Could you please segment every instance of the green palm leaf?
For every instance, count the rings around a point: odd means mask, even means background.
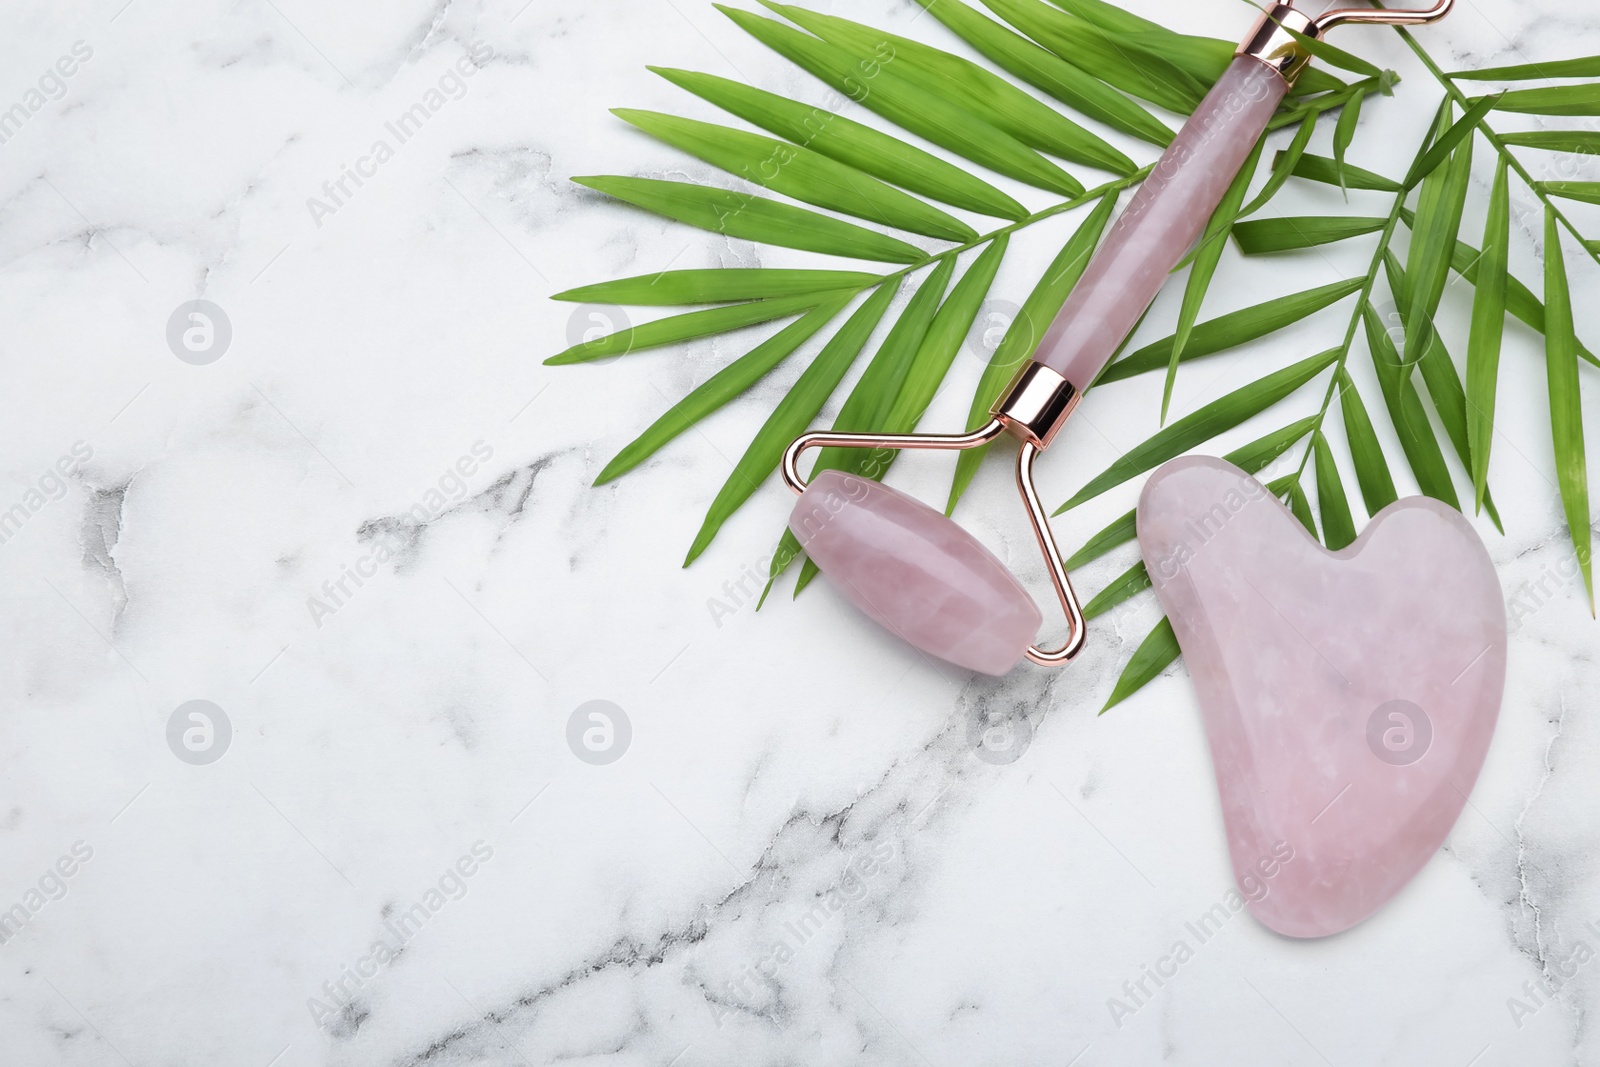
[[[1346,435],[1364,504],[1369,515],[1374,515],[1399,498],[1380,443],[1367,410],[1353,381],[1342,366],[1338,375],[1339,398]]]
[[[1016,220],[1027,217],[1027,209],[1012,197],[964,170],[906,142],[832,112],[712,75],[662,67],[649,67],[653,72],[728,112],[791,141],[901,187],[942,202],[991,216]]]
[[[1468,352],[1466,394],[1471,465],[1476,509],[1483,506],[1493,435],[1499,364],[1506,319],[1509,241],[1509,199],[1508,164],[1503,158],[1497,167],[1483,243],[1483,254],[1478,263]]]
[[[885,419],[888,433],[912,432],[936,394],[964,340],[971,329],[985,297],[990,289],[1008,246],[1008,238],[1004,234],[990,243],[974,261],[939,309]]]
[[[1600,55],[1560,61],[1522,64],[1453,72],[1447,76],[1453,80],[1511,81],[1533,79],[1576,78],[1600,78]]]
[[[1132,136],[1163,147],[1171,142],[1175,134],[1144,108],[1096,78],[1008,28],[980,14],[959,0],[917,0],[926,10],[966,42],[997,65],[1085,115]]]
[[[782,399],[754,438],[715,498],[689,550],[684,565],[690,564],[707,548],[726,520],[736,512],[776,468],[787,445],[810,425],[864,347],[870,335],[881,320],[897,290],[895,286],[882,285],[850,316]]]
[[[1332,66],[1375,79],[1382,77],[1382,70],[1369,62],[1341,49],[1318,37],[1311,37],[1303,34],[1283,22],[1273,19],[1279,26],[1291,36],[1298,45],[1311,55],[1322,60]]]
[[[843,47],[861,60],[892,54],[892,71],[933,95],[947,94],[953,86],[963,91],[965,110],[971,110],[1027,146],[1076,162],[1128,176],[1138,170],[1133,161],[1107,141],[977,64],[932,47],[850,21],[767,0],[759,1],[827,42]]]
[[[571,347],[545,360],[546,365],[567,365],[645,350],[722,333],[784,318],[807,311],[838,294],[823,292],[755,301],[675,315],[621,330]]]
[[[888,235],[804,209],[734,191],[655,179],[610,176],[574,177],[572,181],[656,213],[710,231],[757,242],[847,257],[886,262],[919,263],[928,257],[920,249]]]
[[[1130,509],[1096,533],[1077,551],[1066,560],[1065,566],[1069,571],[1080,567],[1133,540],[1137,533],[1137,509]]]
[[[1583,425],[1574,329],[1567,275],[1560,242],[1560,228],[1553,209],[1547,209],[1545,223],[1545,288],[1548,328],[1546,332],[1547,377],[1553,439],[1559,485],[1569,529],[1593,612],[1592,540]]]
[[[1459,505],[1443,455],[1413,381],[1401,365],[1401,358],[1376,311],[1369,302],[1361,308],[1373,363],[1391,419],[1410,467],[1423,493],[1458,509]]]
[[[777,322],[774,332],[679,401],[600,472],[604,481],[638,465],[683,431],[748,390],[855,302],[859,303],[781,397],[712,503],[687,557],[701,555],[722,526],[771,474],[789,440],[814,420],[855,364],[908,276],[929,267],[838,411],[836,427],[887,432],[915,428],[939,392],[1003,260],[1011,234],[1095,200],[1097,204],[1043,276],[974,390],[969,418],[980,423],[1015,368],[1033,352],[1103,234],[1119,196],[1150,173],[1082,121],[1165,147],[1174,135],[1140,100],[1187,115],[1233,59],[1232,43],[1180,34],[1100,0],[984,0],[1003,23],[958,0],[916,0],[973,51],[965,55],[803,7],[766,3],[800,29],[746,12],[727,13],[756,39],[876,114],[875,127],[833,113],[843,100],[819,107],[713,75],[653,67],[665,77],[766,134],[636,109],[618,113],[653,136],[766,191],[768,195],[615,175],[581,181],[651,212],[739,240],[892,266],[884,274],[850,269],[670,270],[563,291],[560,300],[691,309],[577,345],[546,362],[576,363]],[[1246,471],[1259,471],[1290,447],[1304,448],[1295,471],[1268,484],[1308,530],[1339,550],[1358,533],[1339,455],[1324,422],[1338,400],[1350,464],[1368,514],[1396,499],[1390,463],[1346,364],[1363,326],[1383,400],[1409,469],[1425,493],[1460,506],[1430,406],[1473,486],[1473,499],[1499,523],[1486,482],[1507,313],[1546,335],[1549,404],[1561,497],[1590,590],[1587,484],[1577,361],[1600,362],[1576,337],[1559,233],[1563,230],[1600,262],[1600,238],[1586,237],[1567,213],[1572,201],[1600,204],[1600,183],[1522,164],[1517,151],[1600,154],[1600,133],[1589,129],[1499,133],[1491,125],[1505,114],[1600,116],[1600,57],[1445,74],[1412,33],[1399,36],[1448,96],[1402,183],[1349,162],[1370,96],[1389,96],[1398,76],[1323,43],[1307,44],[1322,61],[1360,76],[1351,85],[1318,70],[1307,71],[1268,127],[1300,126],[1258,194],[1246,203],[1250,167],[1208,224],[1169,337],[1114,358],[1101,383],[1164,368],[1163,421],[1176,365],[1259,340],[1359,292],[1338,348],[1277,371],[1165,427],[1083,487],[1069,507],[1180,452],[1205,447],[1332,367],[1320,410],[1227,454]],[[1198,321],[1230,231],[1245,255],[1294,251],[1380,234],[1365,276],[1296,293],[1270,288],[1250,307]],[[1522,178],[1546,212],[1545,303],[1509,272],[1509,176]],[[1244,221],[1271,201],[1290,177],[1393,198],[1387,216],[1315,207],[1302,216]],[[1451,269],[1476,288],[1464,379],[1434,327]],[[1460,239],[1476,133],[1497,157],[1482,254]],[[1164,619],[1138,647],[1106,705],[1122,700],[1179,655],[1172,628]],[[1150,575],[1136,561],[1085,605],[1096,617],[1147,589]],[[895,452],[827,449],[816,463],[882,478]],[[1132,511],[1100,530],[1070,560],[1078,567],[1136,536]],[[979,167],[1066,198],[1034,211],[975,173]],[[1581,84],[1516,87],[1498,96],[1467,97],[1458,81],[1578,78]],[[1406,335],[1399,350],[1372,305],[1380,274],[1387,275]],[[1089,194],[1055,159],[1106,169],[1118,177]],[[982,448],[959,456],[949,502],[952,508],[982,462]],[[1310,152],[1318,118],[1341,108],[1327,157]],[[769,570],[774,579],[800,549],[786,533]],[[1403,267],[1392,246],[1402,219],[1412,232]],[[983,233],[950,207],[1004,221]],[[919,137],[960,158],[951,161],[912,144]],[[917,246],[931,240],[952,242],[932,255]],[[817,572],[808,561],[795,592]],[[1406,195],[1420,186],[1414,215]]]
[[[862,375],[844,401],[832,427],[835,431],[852,432],[883,429],[888,412],[928,331],[954,271],[954,260],[945,259],[924,279],[887,334]],[[831,448],[820,449],[808,477],[830,468],[871,476],[883,462],[884,456],[879,450]],[[767,590],[801,550],[797,539],[786,528],[774,553]],[[796,596],[815,572],[808,559],[795,592]]]
[[[1292,513],[1302,524],[1314,540],[1321,541],[1314,514],[1308,499],[1298,481],[1294,481],[1287,489],[1289,507]]]
[[[837,290],[859,290],[882,280],[880,275],[861,272],[756,268],[719,268],[669,271],[583,286],[552,295],[552,300],[642,306],[663,306],[724,303],[820,293]]]
[[[1083,605],[1082,611],[1086,620],[1092,620],[1152,586],[1145,564],[1141,560],[1130,567]]]
[[[1214,401],[1157,433],[1122,456],[1053,513],[1058,515],[1236,426],[1290,395],[1337,361],[1341,350],[1332,349],[1270,374]]]
[[[1348,279],[1281,297],[1196,325],[1182,356],[1185,361],[1216,353],[1258,339],[1283,328],[1360,291],[1364,286],[1363,279]],[[1175,339],[1169,337],[1139,350],[1112,364],[1101,375],[1097,384],[1106,384],[1167,366]]]
[[[1473,141],[1458,140],[1448,156],[1448,165],[1433,171],[1423,178],[1406,268],[1416,299],[1411,301],[1406,320],[1403,360],[1408,365],[1416,361],[1433,338],[1432,320],[1448,280],[1448,252],[1454,246],[1461,223],[1471,168]],[[1425,161],[1461,127],[1459,123],[1442,133],[1440,142],[1421,158]],[[1441,124],[1449,123],[1449,100],[1439,116]]]
[[[1198,80],[1208,85],[1220,76],[1233,57],[1236,45],[1222,39],[1198,37],[1180,34],[1161,24],[1134,14],[1104,0],[1052,0],[1057,6],[1109,33],[1141,37],[1145,43],[1141,46],[1176,62],[1183,56],[1182,63]]]
[[[1492,107],[1497,97],[1481,99],[1459,120],[1449,127],[1414,164],[1403,184],[1404,188],[1410,189],[1436,170],[1478,126],[1483,117]]]
[[[1503,133],[1498,136],[1504,145],[1528,147],[1553,151],[1600,155],[1600,131],[1532,131],[1517,133]]]
[[[1100,714],[1103,714],[1151,681],[1177,659],[1180,651],[1170,620],[1164,616],[1137,648],[1125,669],[1118,679]]]
[[[1004,236],[987,248],[972,264],[932,318],[886,411],[874,421],[874,429],[897,434],[914,431],[973,323],[1007,248]],[[849,471],[880,481],[898,456],[898,451],[884,449],[856,450]],[[796,584],[797,595],[818,572],[814,563],[808,559]],[[829,451],[824,450],[823,462]]]
[[[1474,465],[1470,449],[1469,422],[1464,388],[1457,369],[1430,318],[1425,325],[1429,338],[1417,361],[1434,407],[1458,457],[1469,475]],[[1402,316],[1407,316],[1414,295],[1397,260],[1386,252],[1385,269]],[[1485,508],[1498,529],[1504,532],[1492,495],[1485,488]]]
[[[1299,216],[1243,221],[1235,224],[1232,234],[1245,255],[1256,255],[1303,249],[1342,241],[1384,230],[1387,223],[1385,218],[1365,216]]]
[[[754,134],[656,112],[618,108],[613,113],[642,130],[736,176],[804,202],[858,217],[875,223],[949,241],[964,242],[977,238],[976,231],[951,215],[862,172],[806,148]]]
[[[1256,474],[1279,457],[1314,428],[1318,420],[1316,416],[1311,416],[1278,430],[1224,455],[1224,459],[1252,475]],[[1097,533],[1080,549],[1069,558],[1065,565],[1070,571],[1099,557],[1134,538],[1136,534],[1136,511],[1130,510]]]
[[[1494,104],[1494,110],[1550,116],[1600,116],[1600,84],[1590,83],[1511,91],[1501,94]]]
[[[1346,163],[1346,153],[1353,140],[1360,118],[1365,92],[1356,92],[1344,107],[1336,124],[1333,145],[1333,156],[1335,167],[1341,178],[1341,187],[1343,184],[1343,174]]]
[[[1342,188],[1389,192],[1399,192],[1402,188],[1401,183],[1371,171],[1348,164],[1340,165],[1336,160],[1308,152],[1302,156],[1292,172],[1294,176]]]
[[[1308,416],[1225,454],[1223,458],[1252,475],[1258,474],[1281,456],[1317,426],[1317,416]]]
[[[1586,181],[1547,181],[1535,183],[1535,188],[1547,194],[1592,204],[1600,204],[1600,182]]]
[[[1357,538],[1354,522],[1338,468],[1328,441],[1319,429],[1313,435],[1318,505],[1322,518],[1327,548],[1337,551],[1352,543]]]
[[[954,260],[942,260],[922,283],[885,338],[863,375],[847,397],[832,428],[842,432],[885,431],[889,412],[908,375],[936,314],[955,269]],[[860,474],[866,471],[868,463],[880,463],[881,459],[874,450],[831,448],[820,449],[812,475],[826,469],[838,469]]]
[[[1507,311],[1512,315],[1542,335],[1545,330],[1545,306],[1525,284],[1513,275],[1508,275],[1506,280],[1507,290]],[[1482,252],[1463,241],[1457,240],[1452,254],[1451,269],[1473,285],[1477,286]],[[1579,343],[1578,357],[1596,366],[1600,366],[1600,359]],[[1409,225],[1414,225],[1414,215],[1402,208],[1401,219]]]
[[[817,307],[717,373],[675,405],[607,464],[595,481],[596,485],[603,484],[632,469],[677,436],[754,385],[843,309],[850,297],[835,297],[832,302]]]
[[[1187,72],[1206,87],[1212,85],[1235,57],[1237,42],[1217,38],[1180,34],[1160,24],[1132,14],[1102,0],[1053,0],[1056,5],[1097,26],[1113,37],[1124,36],[1140,49],[1162,57]],[[1295,94],[1321,93],[1343,87],[1344,83],[1314,67],[1303,70],[1300,78],[1290,91]]]
[[[1207,86],[1172,63],[1109,34],[1092,23],[1074,17],[1035,0],[984,0],[985,5],[1012,25],[1060,57],[1118,89],[1181,114],[1192,113],[1206,93]]]
[[[718,4],[717,8],[753,36],[835,89],[880,115],[972,161],[1030,185],[1075,197],[1084,187],[1069,174],[984,118],[924,89],[895,72],[892,52],[866,66],[848,51],[773,21]]]

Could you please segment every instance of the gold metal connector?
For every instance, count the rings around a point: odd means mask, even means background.
[[[1278,3],[1265,12],[1236,51],[1236,55],[1254,58],[1278,72],[1291,87],[1313,57],[1294,33],[1310,38],[1317,38],[1321,33],[1316,20],[1287,3]]]
[[[992,414],[1015,436],[1042,449],[1048,446],[1081,399],[1079,391],[1059,373],[1039,362],[1030,361],[1015,376],[1000,400],[992,409]]]

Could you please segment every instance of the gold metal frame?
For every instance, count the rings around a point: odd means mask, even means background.
[[[787,485],[798,495],[808,489],[808,481],[799,473],[798,462],[802,453],[812,448],[822,447],[963,450],[987,444],[1005,432],[1005,425],[997,418],[977,430],[961,435],[910,434],[881,434],[826,431],[809,432],[794,439],[785,451],[781,465],[782,475]]]
[[[1016,469],[1017,485],[1026,505],[1037,542],[1049,568],[1051,580],[1069,624],[1069,632],[1065,645],[1054,651],[1045,651],[1032,644],[1024,653],[1033,662],[1042,666],[1063,666],[1077,656],[1086,645],[1086,621],[1048,522],[1048,516],[1040,500],[1032,478],[1033,463],[1041,447],[1030,441],[1024,441],[1019,450]]]
[[[1325,12],[1315,20],[1320,35],[1337,26],[1347,24],[1402,25],[1420,25],[1435,22],[1446,16],[1453,7],[1455,0],[1439,0],[1431,8],[1424,10],[1372,9],[1341,9]]]
[[[1070,630],[1063,646],[1050,652],[1031,644],[1024,654],[1034,663],[1044,666],[1063,666],[1081,652],[1086,643],[1086,622],[1033,480],[1033,465],[1038,454],[1048,445],[1077,404],[1080,394],[1063,376],[1037,362],[1029,362],[1019,372],[984,426],[968,433],[955,435],[850,433],[820,431],[803,434],[788,445],[780,466],[785,483],[799,495],[808,487],[799,469],[800,456],[808,449],[822,447],[963,450],[984,446],[1008,431],[1021,441],[1016,468],[1017,487],[1025,503],[1031,525]]]
[[[1455,0],[1439,0],[1430,8],[1424,10],[1356,9],[1335,9],[1313,17],[1295,8],[1291,0],[1276,3],[1265,12],[1236,51],[1236,55],[1254,58],[1276,70],[1291,86],[1313,57],[1296,34],[1303,38],[1319,39],[1338,26],[1350,24],[1383,25],[1421,25],[1443,19],[1453,7]]]

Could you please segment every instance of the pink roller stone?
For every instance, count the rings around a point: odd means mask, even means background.
[[[1399,892],[1443,843],[1472,790],[1495,728],[1505,680],[1507,639],[1503,596],[1494,568],[1472,527],[1458,512],[1430,498],[1408,498],[1383,509],[1352,545],[1330,553],[1255,479],[1222,460],[1190,456],[1167,464],[1150,477],[1139,502],[1138,535],[1146,566],[1179,641],[1197,692],[1212,752],[1234,873],[1254,915],[1272,930],[1294,937],[1328,936],[1364,920]]]
[[[1080,392],[1086,390],[1156,297],[1170,273],[1194,245],[1285,94],[1288,86],[1280,75],[1255,58],[1236,57],[1183,128],[1115,223],[1042,341],[1034,358],[1063,375]]]
[[[992,675],[1003,675],[1017,664],[1041,627],[1042,615],[1030,596],[997,558],[967,532],[930,506],[874,481],[830,470],[819,473],[800,497],[790,517],[790,527],[807,553],[847,599],[879,624],[925,652],[962,667]]]

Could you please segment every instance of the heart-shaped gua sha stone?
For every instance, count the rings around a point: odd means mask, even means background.
[[[1145,564],[1178,639],[1198,694],[1214,762],[1235,878],[1255,917],[1274,931],[1294,937],[1328,936],[1362,921],[1394,896],[1431,857],[1453,827],[1481,768],[1500,708],[1506,668],[1506,616],[1499,581],[1481,541],[1463,515],[1432,498],[1408,498],[1383,509],[1354,543],[1339,552],[1327,552],[1261,483],[1223,460],[1186,456],[1152,474],[1140,498],[1136,524]]]

